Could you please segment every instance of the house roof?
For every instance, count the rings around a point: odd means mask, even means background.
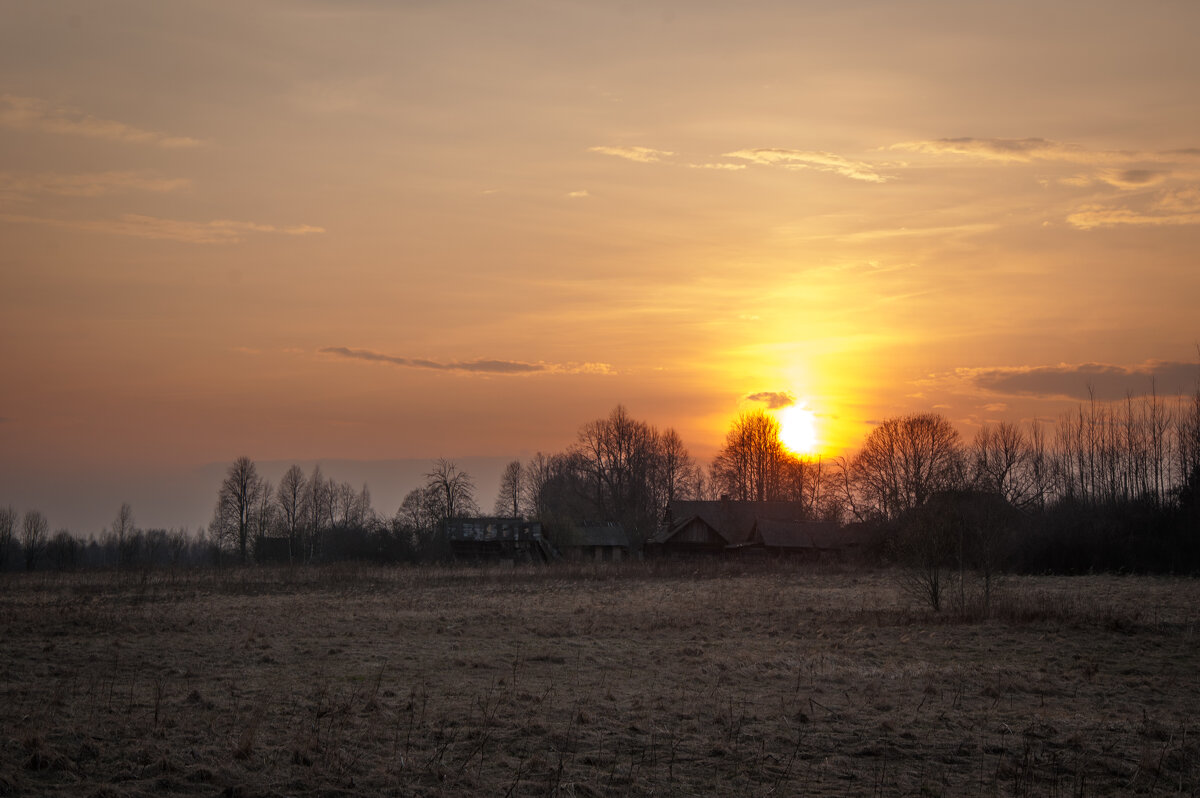
[[[761,519],[796,521],[803,519],[805,513],[802,505],[796,502],[693,501],[672,501],[668,507],[669,521],[650,540],[654,543],[664,543],[692,521],[699,520],[708,526],[730,545],[744,544],[752,541],[755,524]]]

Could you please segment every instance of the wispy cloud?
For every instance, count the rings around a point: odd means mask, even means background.
[[[590,197],[590,193],[585,189],[568,192],[566,195],[567,198],[574,199],[581,199]]]
[[[970,386],[993,394],[1060,399],[1087,399],[1092,395],[1101,400],[1123,399],[1128,395],[1141,396],[1149,394],[1152,389],[1162,396],[1187,394],[1196,389],[1200,368],[1196,363],[1164,361],[1149,361],[1134,367],[1097,363],[1065,364],[1040,366],[966,368],[955,370],[954,378]]]
[[[1038,177],[1043,186],[1059,185],[1092,190],[1092,201],[1065,215],[1067,223],[1081,230],[1120,226],[1175,226],[1200,224],[1200,192],[1194,187],[1200,165],[1200,149],[1184,149],[1157,151],[1096,150],[1077,145],[1040,138],[1007,139],[999,138],[947,138],[937,140],[904,142],[892,145],[888,148],[937,156],[952,155],[978,160],[1015,164],[1045,163],[1076,164],[1086,167],[1084,172],[1057,177]],[[1159,189],[1157,196],[1147,191]]]
[[[199,146],[202,142],[194,138],[169,135],[158,131],[144,129],[118,121],[94,116],[78,109],[56,106],[42,99],[5,94],[0,96],[0,125],[11,128],[67,135],[73,135],[119,142],[150,145],[163,148],[183,148]]]
[[[573,363],[563,364],[490,359],[442,362],[426,359],[395,356],[364,349],[340,347],[323,347],[317,352],[344,358],[382,363],[409,368],[472,374],[503,375],[560,374],[593,374],[610,375],[616,373],[607,363]]]
[[[1123,225],[1146,226],[1175,226],[1200,224],[1200,188],[1190,187],[1160,192],[1148,206],[1141,208],[1107,206],[1098,204],[1088,205],[1067,216],[1067,221],[1075,227],[1085,230]]]
[[[964,155],[990,160],[1027,162],[1037,159],[1067,160],[1079,162],[1095,162],[1095,154],[1075,146],[1041,138],[1025,138],[1021,139],[960,137],[931,140],[902,142],[891,145],[888,149],[935,155]]]
[[[847,159],[834,153],[771,148],[742,150],[726,153],[724,157],[741,159],[757,165],[774,166],[796,170],[813,170],[837,174],[847,178],[866,182],[881,183],[891,180],[891,176],[881,174],[875,165],[866,162]]]
[[[155,178],[132,172],[111,171],[98,173],[68,174],[46,173],[23,175],[0,172],[0,196],[23,197],[34,194],[47,194],[76,197],[94,197],[127,192],[145,192],[164,193],[187,189],[191,186],[191,181],[183,178]]]
[[[675,153],[670,151],[660,150],[638,146],[593,146],[589,151],[621,158],[640,163],[653,163],[658,162],[665,158],[673,157]]]
[[[768,409],[779,409],[791,406],[795,404],[796,400],[795,396],[789,392],[785,391],[781,392],[758,392],[744,397],[746,401],[765,404]]]
[[[1200,162],[1200,149],[1181,149],[1162,151],[1095,150],[1077,144],[1041,138],[983,138],[961,137],[902,142],[890,145],[886,149],[932,155],[955,155],[994,161],[1027,163],[1035,161],[1054,161],[1092,165],[1121,167],[1138,163],[1176,164]],[[1136,169],[1127,173],[1134,181],[1149,175],[1139,176]],[[1109,173],[1119,176],[1120,172]]]
[[[299,236],[325,233],[323,228],[308,225],[292,226],[279,226],[230,220],[216,220],[208,222],[195,222],[167,219],[127,213],[116,219],[104,220],[73,220],[15,214],[0,214],[0,221],[18,224],[32,224],[84,231],[149,239],[171,240],[199,244],[228,244],[240,242],[248,233],[275,234]]]

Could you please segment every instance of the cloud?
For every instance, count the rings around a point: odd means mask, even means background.
[[[161,132],[143,129],[117,121],[100,118],[79,110],[67,107],[56,107],[41,99],[5,94],[0,96],[0,126],[23,130],[31,130],[66,135],[74,135],[117,142],[144,144],[170,149],[200,146],[201,142],[195,138],[172,136]]]
[[[230,220],[216,220],[208,222],[195,222],[166,219],[134,214],[126,214],[112,220],[70,220],[14,214],[0,214],[0,221],[21,224],[35,224],[60,228],[149,239],[168,240],[200,244],[227,244],[240,242],[249,233],[277,234],[293,236],[320,234],[326,232],[323,228],[309,225],[281,226]]]
[[[1080,148],[1041,138],[1026,138],[1020,139],[960,137],[921,141],[902,142],[891,145],[889,149],[936,155],[950,154],[972,156],[990,160],[1028,162],[1035,159],[1078,160],[1090,161],[1086,152]]]
[[[1087,230],[1104,227],[1112,227],[1122,225],[1145,226],[1175,226],[1200,224],[1200,212],[1161,215],[1149,214],[1126,208],[1106,208],[1099,206],[1089,206],[1067,216],[1067,222],[1080,229]]]
[[[1150,187],[1163,182],[1168,177],[1168,173],[1160,170],[1140,169],[1105,169],[1100,171],[1098,176],[1100,180],[1114,187],[1126,190],[1132,190]]]
[[[151,178],[131,172],[110,171],[99,173],[67,174],[46,173],[27,175],[17,175],[9,173],[0,173],[0,196],[8,195],[22,198],[31,194],[50,194],[75,197],[95,197],[117,193],[134,191],[164,193],[187,189],[191,186],[191,181],[183,178]]]
[[[590,193],[585,189],[581,190],[578,190],[567,193],[567,198],[577,199],[586,198],[590,197]]]
[[[637,146],[626,147],[600,146],[593,146],[588,151],[622,158],[641,163],[655,163],[660,161],[665,157],[675,156],[674,152]]]
[[[859,161],[853,161],[832,153],[824,152],[766,148],[726,152],[725,157],[742,159],[758,165],[775,166],[793,170],[808,169],[837,174],[851,179],[868,182],[881,183],[894,179],[890,176],[881,175],[872,164]]]
[[[1145,169],[1136,164],[1194,164],[1200,160],[1200,149],[1181,149],[1166,151],[1093,150],[1079,145],[1040,138],[1025,138],[1019,139],[962,137],[896,143],[885,149],[933,155],[956,155],[1003,162],[1030,163],[1036,161],[1062,162],[1114,168],[1099,173],[1098,179],[1119,187],[1138,186],[1159,182],[1169,176],[1169,172]]]
[[[759,392],[745,396],[746,401],[762,403],[766,405],[768,409],[780,409],[794,405],[796,401],[794,395],[789,392]]]
[[[1150,226],[1175,226],[1200,224],[1200,188],[1190,187],[1161,192],[1146,209],[1107,206],[1096,204],[1084,206],[1078,211],[1067,216],[1067,222],[1082,230],[1123,225]]]
[[[462,361],[441,362],[425,359],[393,356],[369,350],[344,347],[325,347],[318,350],[319,353],[333,355],[344,358],[383,363],[410,368],[474,374],[508,375],[553,374],[596,374],[607,375],[615,373],[608,363],[581,363],[558,364],[541,362],[533,363],[520,361],[485,359]]]
[[[1048,398],[1085,400],[1093,395],[1099,400],[1116,400],[1131,396],[1148,395],[1152,389],[1162,396],[1184,395],[1196,389],[1200,368],[1196,363],[1161,361],[1149,361],[1138,366],[1123,366],[1096,363],[1064,364],[1053,366],[998,367],[956,370],[956,375],[972,386],[994,394]]]

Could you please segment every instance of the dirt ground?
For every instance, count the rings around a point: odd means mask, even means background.
[[[0,581],[0,795],[125,796],[170,794],[216,796],[459,795],[1196,795],[1200,790],[1200,582],[1138,577],[1014,578],[1003,584],[993,619],[968,621],[908,603],[889,572],[765,564],[573,566],[535,570],[337,567],[138,574],[6,575]]]

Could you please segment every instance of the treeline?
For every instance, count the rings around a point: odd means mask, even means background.
[[[1091,401],[1058,418],[1049,436],[1043,423],[986,425],[967,443],[941,415],[924,414],[888,419],[873,429],[856,455],[836,461],[832,476],[848,516],[876,530],[877,556],[916,559],[924,567],[964,563],[975,568],[1062,573],[1109,571],[1200,572],[1200,393],[1173,404],[1154,396],[1109,403]]]
[[[100,568],[189,567],[217,562],[218,549],[202,528],[192,535],[182,528],[165,529],[161,528],[139,529],[134,527],[132,513],[128,504],[123,503],[113,524],[99,534],[84,538],[62,528],[51,534],[48,518],[40,510],[30,510],[21,515],[13,506],[0,507],[0,571],[15,570]]]
[[[677,432],[634,419],[623,406],[581,427],[573,444],[561,451],[507,464],[492,514],[539,520],[553,543],[568,544],[577,525],[596,521],[621,524],[637,549],[655,532],[668,503],[678,498],[797,502],[810,519],[862,525],[872,543],[869,555],[878,559],[941,560],[1005,570],[1075,572],[1094,570],[1200,571],[1200,398],[1199,394],[1169,403],[1156,395],[1110,403],[1089,401],[1051,423],[986,425],[965,441],[946,418],[932,412],[889,418],[875,426],[855,455],[826,460],[796,456],[781,443],[779,421],[764,411],[743,413],[734,420],[714,460],[705,467],[691,456]],[[444,531],[447,518],[481,515],[474,480],[452,462],[440,460],[392,514],[374,510],[368,488],[326,478],[317,466],[309,474],[293,464],[275,486],[261,477],[249,457],[233,462],[219,488],[212,522],[200,532],[136,528],[129,505],[122,505],[112,525],[86,542],[63,529],[52,534],[41,512],[0,508],[0,569],[173,566],[265,561],[305,563],[351,559],[397,562],[440,561],[451,556]]]

